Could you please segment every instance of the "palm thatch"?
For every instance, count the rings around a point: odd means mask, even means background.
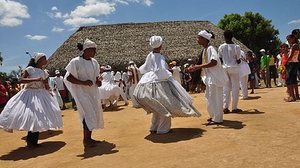
[[[211,31],[215,34],[215,38],[210,43],[217,48],[220,44],[224,43],[223,36],[223,30],[217,27],[208,21],[169,21],[167,22],[141,23],[128,23],[124,24],[102,25],[81,27],[63,43],[63,45],[59,47],[49,59],[47,67],[48,70],[53,71],[56,69],[63,69],[71,59],[82,54],[76,47],[78,42],[83,42],[87,37],[98,44],[96,58],[100,65],[108,64],[118,70],[124,70],[130,60],[133,60],[138,66],[144,63],[145,58],[151,49],[149,46],[149,38],[153,35],[159,35],[163,37],[164,41],[162,52],[167,58],[167,61],[175,60],[181,65],[186,62],[188,58],[192,58],[193,60],[197,60],[197,56],[201,49],[197,42],[196,38],[199,31],[205,29]],[[244,51],[250,50],[240,42],[234,39],[235,43],[239,44]]]

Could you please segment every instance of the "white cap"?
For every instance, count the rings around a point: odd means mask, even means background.
[[[154,49],[155,48],[157,48],[161,46],[163,41],[161,36],[152,36],[150,39],[149,45]]]
[[[55,74],[57,75],[61,73],[60,72],[59,70],[55,70]]]
[[[203,30],[199,32],[198,35],[199,36],[200,36],[208,40],[210,40],[212,36],[213,35],[205,30]]]
[[[37,63],[40,58],[45,57],[47,56],[43,53],[34,53],[33,58],[34,58],[34,62]]]
[[[265,49],[261,49],[260,52],[265,52]]]
[[[129,61],[129,64],[135,64],[134,61]]]
[[[83,45],[83,50],[87,49],[88,48],[97,48],[97,45],[95,44],[96,43],[88,39],[86,39]]]
[[[106,65],[104,68],[104,70],[108,71],[111,70],[111,66],[110,65]]]

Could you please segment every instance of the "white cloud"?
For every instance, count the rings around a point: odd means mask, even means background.
[[[25,38],[32,40],[38,40],[36,41],[42,40],[47,38],[47,36],[39,35],[26,35]]]
[[[115,5],[114,3],[102,2],[98,2],[93,4],[91,3],[87,4],[83,6],[80,6],[76,7],[76,9],[70,13],[70,17],[76,18],[77,17],[83,17],[100,16],[107,15],[113,13],[115,10]],[[88,0],[90,1],[92,0]]]
[[[50,9],[53,11],[57,11],[59,9],[55,6],[54,6]]]
[[[298,20],[293,20],[287,23],[290,24],[299,24],[300,23],[300,19],[296,19]]]
[[[30,17],[30,15],[29,15],[27,10],[27,6],[18,2],[13,1],[9,0],[0,0],[0,26],[4,26],[13,27],[21,25],[23,23],[23,19],[31,18]]]
[[[57,27],[53,27],[52,30],[52,32],[61,32],[65,30],[62,28]]]
[[[151,6],[153,4],[152,0],[143,0],[143,3],[147,6]]]
[[[150,6],[153,4],[152,0],[85,0],[83,4],[78,6],[73,10],[68,13],[64,13],[60,12],[58,8],[55,6],[51,7],[52,12],[48,13],[50,17],[55,18],[62,19],[64,24],[73,27],[79,27],[84,25],[99,24],[100,24],[101,17],[103,17],[111,14],[115,12],[118,4],[123,4],[128,5],[131,3],[141,3],[147,5],[145,6]]]

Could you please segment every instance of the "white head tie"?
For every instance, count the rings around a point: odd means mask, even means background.
[[[200,36],[208,40],[210,40],[212,36],[213,35],[205,30],[203,30],[199,32],[198,35],[199,36]]]
[[[95,44],[96,43],[88,39],[86,39],[83,45],[83,50],[87,49],[88,48],[97,48],[97,45]]]
[[[43,53],[34,53],[33,58],[34,58],[34,62],[37,63],[39,59],[45,56],[45,57],[47,56]]]
[[[161,36],[152,36],[150,39],[149,45],[154,49],[155,48],[157,48],[161,46],[163,41]]]

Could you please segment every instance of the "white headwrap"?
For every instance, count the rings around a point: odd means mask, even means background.
[[[47,56],[43,53],[34,53],[33,58],[34,58],[34,62],[37,63],[39,59],[45,56],[45,57]]]
[[[154,49],[155,48],[157,48],[161,46],[163,41],[162,42],[162,37],[160,36],[152,36],[150,39],[150,43],[149,41],[150,46]]]
[[[88,39],[86,39],[83,45],[83,50],[87,49],[88,48],[97,48],[97,45],[95,44],[96,43]]]
[[[203,30],[199,32],[198,35],[199,36],[200,36],[208,40],[210,40],[212,36],[213,35],[205,30]]]

